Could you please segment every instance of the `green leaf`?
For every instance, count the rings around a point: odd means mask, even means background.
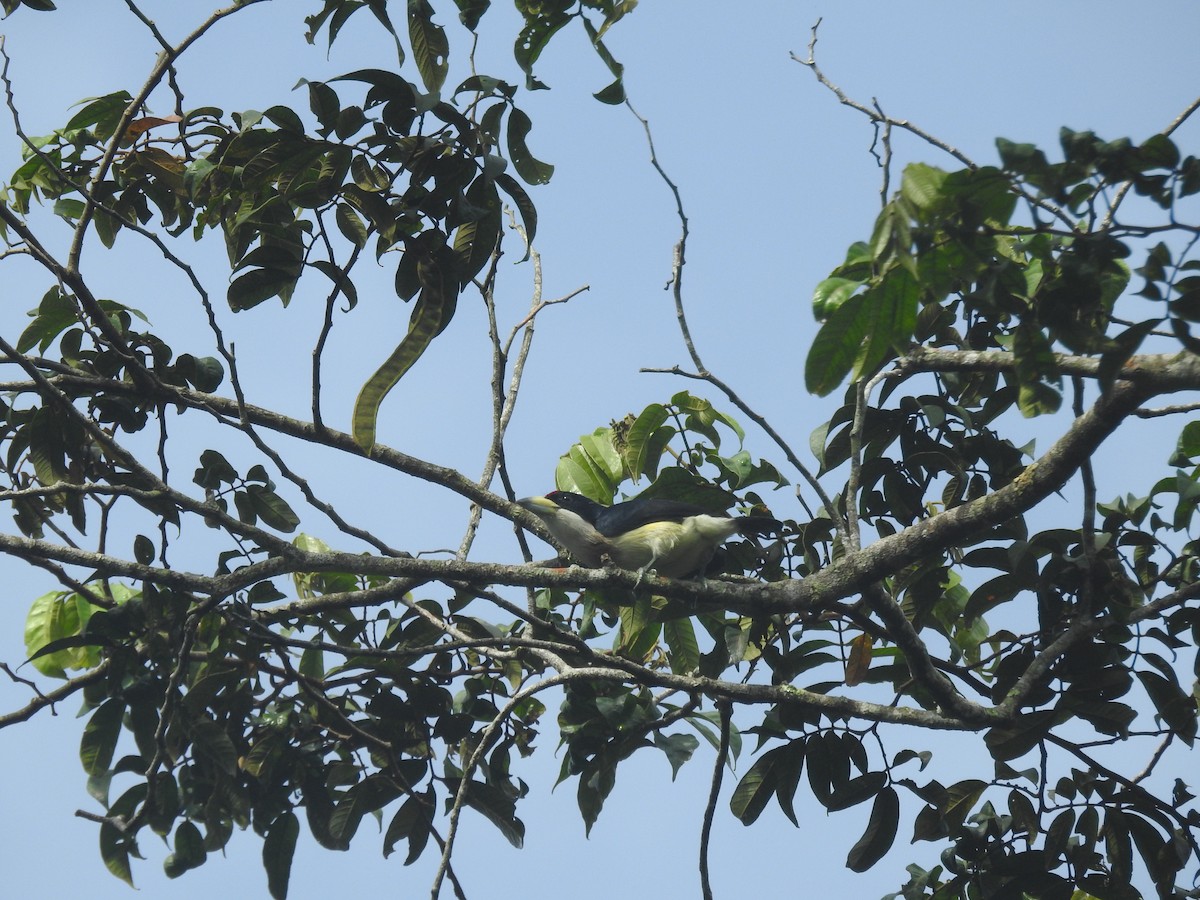
[[[163,866],[165,874],[170,878],[176,878],[188,871],[201,865],[206,861],[207,854],[204,845],[204,839],[198,827],[192,821],[183,821],[177,829],[175,836],[174,852],[164,859]]]
[[[720,738],[712,726],[720,726],[720,715],[715,709],[706,712],[686,717],[687,721],[707,740],[714,749],[720,749]],[[738,729],[731,723],[729,736],[730,768],[733,769],[733,764],[740,756],[742,745],[742,736]]]
[[[521,216],[524,229],[527,248],[533,245],[538,223],[537,211],[529,196],[516,179],[506,174],[498,174],[495,179],[497,185],[509,195]],[[521,261],[530,258],[528,249]]]
[[[307,646],[303,652],[298,667],[300,674],[308,678],[319,680],[325,676],[324,652],[320,646]]]
[[[904,168],[901,185],[901,193],[917,210],[928,210],[938,205],[942,200],[942,190],[947,178],[947,173],[943,170],[920,163],[913,163]]]
[[[620,607],[620,627],[614,652],[619,655],[637,662],[644,661],[655,647],[662,629],[661,623],[652,619],[652,601],[649,595],[641,594],[632,605]]]
[[[90,127],[101,141],[105,141],[113,135],[117,126],[133,97],[126,91],[121,91],[101,97],[90,98],[86,105],[68,121],[63,130],[69,132]]]
[[[1071,809],[1066,809],[1054,818],[1046,832],[1044,843],[1044,850],[1047,861],[1053,864],[1058,862],[1066,847],[1075,823],[1075,812]]]
[[[819,396],[827,395],[840,385],[851,369],[867,332],[872,315],[864,294],[857,294],[846,298],[830,315],[818,332],[810,348],[805,364],[805,381],[807,390]]]
[[[395,845],[399,840],[407,838],[409,843],[409,851],[404,864],[409,865],[418,859],[426,846],[431,830],[430,813],[422,807],[421,798],[414,796],[405,801],[392,819],[385,834],[383,854],[385,858],[393,852]],[[432,790],[424,799],[431,810],[433,805]]]
[[[964,821],[988,786],[986,782],[975,779],[968,779],[959,782],[947,789],[947,799],[942,813],[949,824],[952,833],[961,827]]]
[[[686,428],[703,434],[711,440],[716,447],[720,445],[720,435],[713,426],[719,422],[732,430],[739,440],[739,447],[745,440],[745,431],[734,418],[720,411],[708,400],[691,394],[687,391],[681,391],[672,396],[671,402],[679,411],[687,415]]]
[[[510,159],[521,178],[527,183],[537,185],[548,183],[554,171],[554,166],[536,159],[530,152],[525,140],[532,126],[531,120],[524,112],[514,107],[509,116],[507,134],[507,142]]]
[[[1196,702],[1193,697],[1185,693],[1176,681],[1170,680],[1155,672],[1145,671],[1137,671],[1136,675],[1149,696],[1159,716],[1190,748],[1193,744],[1197,734],[1197,711]]]
[[[998,761],[1006,761],[1018,758],[1036,747],[1057,722],[1060,714],[1052,710],[1041,710],[1027,713],[1008,724],[992,728],[985,736],[985,742],[993,758]]]
[[[131,839],[121,833],[110,821],[106,821],[101,824],[99,835],[99,841],[101,858],[110,872],[132,887],[134,886],[130,864],[130,855]]]
[[[262,854],[263,864],[268,880],[268,887],[271,897],[275,900],[284,900],[287,896],[293,858],[299,832],[299,821],[293,812],[289,811],[279,816],[270,826],[263,842]]]
[[[848,853],[846,866],[854,872],[863,872],[869,869],[885,855],[891,847],[897,834],[900,808],[898,795],[893,787],[887,786],[876,795],[866,830]]]
[[[207,393],[211,393],[217,389],[223,381],[225,372],[222,363],[214,357],[207,356],[198,358],[186,353],[180,355],[176,363],[176,368],[186,381],[197,390]]]
[[[52,591],[36,599],[26,617],[24,637],[27,656],[38,671],[50,677],[65,678],[67,669],[82,669],[94,667],[99,660],[94,641],[83,639],[82,633],[95,608],[76,594]],[[79,642],[69,645],[62,642],[73,639]]]
[[[1018,398],[1018,406],[1024,416],[1030,418],[1045,414],[1052,414],[1060,408],[1062,399],[1060,392],[1053,387],[1041,382],[1022,382],[1019,387]]]
[[[461,280],[465,287],[487,264],[496,248],[501,235],[500,201],[498,192],[494,183],[480,175],[467,192],[466,201],[482,210],[479,217],[463,223],[456,231],[453,245],[461,260]]]
[[[580,448],[576,447],[566,455],[561,457],[556,467],[555,484],[557,489],[579,493],[592,498],[611,498],[616,487],[583,458]]]
[[[515,816],[515,802],[493,786],[482,782],[472,781],[466,794],[466,805],[481,813],[498,828],[503,835],[515,848],[520,849],[523,845],[525,827],[522,821]]]
[[[690,618],[668,620],[663,626],[663,636],[669,650],[668,657],[672,672],[679,675],[690,675],[699,668],[700,655],[694,627]]]
[[[350,788],[335,807],[329,822],[330,834],[343,846],[348,846],[359,826],[364,815],[381,809],[400,795],[400,788],[384,776],[371,776]]]
[[[73,224],[83,215],[86,207],[83,201],[64,197],[57,200],[54,205],[53,210],[54,214]]]
[[[227,301],[233,311],[238,312],[253,308],[271,297],[278,296],[282,297],[295,287],[297,276],[281,269],[251,269],[238,276],[230,285],[227,292]]]
[[[592,95],[601,102],[612,105],[619,105],[625,101],[626,96],[622,81],[624,68],[622,64],[616,61],[602,41],[602,36],[586,16],[582,16],[585,29],[598,55],[614,77],[614,81],[600,91]],[[616,19],[610,19],[604,23],[605,30]]]
[[[44,353],[57,336],[80,321],[80,314],[72,297],[56,286],[46,292],[42,299],[31,323],[22,333],[18,339],[16,348],[19,353],[26,353],[36,345],[39,349],[39,353]]]
[[[900,348],[910,341],[916,324],[920,289],[914,274],[905,268],[893,268],[884,277],[880,285],[863,295],[869,315],[865,337],[856,356],[851,376],[853,380],[872,373],[894,348]]]
[[[200,467],[196,469],[193,479],[194,483],[205,488],[215,490],[220,488],[222,484],[233,484],[238,478],[237,472],[224,456],[217,451],[209,449],[202,452],[200,456]]]
[[[454,0],[459,10],[459,19],[468,30],[475,31],[480,20],[489,7],[491,0]]]
[[[665,736],[661,731],[655,730],[654,735],[654,743],[666,756],[672,768],[672,780],[675,780],[681,766],[690,759],[699,745],[699,739],[693,735],[680,733]]]
[[[432,22],[433,10],[428,0],[408,0],[408,16],[409,34],[413,52],[413,56],[427,90],[432,93],[438,92],[444,83],[449,67],[448,59],[449,45],[443,27]]]
[[[555,33],[570,21],[571,16],[560,9],[548,7],[526,18],[525,24],[518,36],[514,49],[514,57],[527,76],[527,88],[533,90],[546,87],[532,76],[532,67]]]
[[[599,428],[591,434],[581,436],[578,447],[585,454],[590,465],[615,485],[622,480],[624,472],[621,458],[615,446],[612,428]],[[599,498],[605,502],[611,494]]]
[[[819,321],[825,320],[864,284],[859,280],[837,277],[830,277],[820,282],[815,289],[812,302],[814,316]]]
[[[84,771],[91,776],[101,776],[109,771],[126,707],[123,700],[116,698],[109,698],[93,713],[83,731],[80,750],[80,756]]]
[[[669,418],[668,412],[662,404],[651,404],[640,413],[625,435],[621,450],[626,471],[635,482],[643,475],[648,475],[657,470],[658,459],[653,459],[648,469],[647,464],[651,449],[654,445],[653,439],[656,432]]]
[[[293,532],[300,522],[298,517],[287,503],[273,491],[263,485],[251,484],[247,486],[246,493],[252,502],[255,513],[268,526],[287,533]]]
[[[335,209],[335,221],[340,231],[356,248],[361,249],[365,246],[368,238],[368,230],[365,224],[348,203],[338,203]]]
[[[133,540],[133,558],[143,565],[150,565],[154,560],[154,542],[148,538],[143,534],[139,534]]]
[[[781,785],[789,785],[793,794],[796,787],[806,753],[806,743],[802,740],[796,740],[770,750],[760,756],[739,783],[730,801],[731,812],[745,825],[750,825],[759,817],[772,796],[777,796]],[[781,806],[785,799],[780,795]],[[787,799],[790,808],[790,794]]]
[[[870,772],[851,779],[841,785],[836,785],[825,804],[826,808],[831,811],[845,809],[863,802],[879,793],[886,784],[887,776],[885,772]]]
[[[195,749],[203,754],[220,769],[229,775],[237,775],[237,751],[228,735],[218,722],[201,715],[192,719],[190,726],[191,736]]]
[[[911,270],[915,277],[915,260],[912,253],[911,225],[907,211],[900,197],[889,202],[883,209],[877,219],[869,247],[875,271],[882,272],[896,265]]]

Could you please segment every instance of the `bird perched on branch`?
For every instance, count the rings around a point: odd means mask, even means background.
[[[538,516],[552,533],[580,564],[590,567],[602,567],[606,558],[619,567],[639,571],[639,580],[650,569],[668,578],[684,578],[702,574],[719,545],[736,534],[753,535],[780,529],[780,522],[767,516],[734,516],[713,513],[700,506],[666,499],[638,498],[606,507],[578,493],[555,491],[543,496],[530,497],[517,501],[521,506]]]

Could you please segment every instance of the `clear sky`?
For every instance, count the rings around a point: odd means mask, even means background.
[[[1181,0],[1124,4],[1075,0],[993,3],[645,1],[609,34],[610,49],[626,66],[626,90],[652,126],[661,162],[681,188],[692,231],[685,285],[693,334],[706,363],[801,449],[832,406],[803,391],[803,360],[815,329],[809,303],[813,288],[843,257],[848,243],[869,237],[880,196],[870,127],[788,56],[806,56],[811,26],[822,16],[817,60],[849,95],[921,125],[982,163],[995,162],[994,137],[1033,142],[1054,153],[1060,125],[1139,140],[1163,128],[1200,92],[1200,4]],[[590,99],[609,79],[580,34],[559,37],[537,67],[552,91],[518,98],[534,120],[531,149],[558,168],[550,186],[536,190],[547,298],[587,285],[590,291],[543,313],[507,452],[514,483],[523,495],[551,489],[556,460],[580,435],[695,384],[637,370],[687,363],[666,284],[678,228],[671,197],[650,167],[642,128],[629,112]],[[698,897],[697,839],[711,768],[712,752],[705,744],[672,784],[666,759],[652,750],[621,765],[618,784],[586,843],[570,782],[551,793],[559,762],[551,721],[523,775],[532,791],[519,813],[527,825],[526,850],[515,852],[491,826],[468,813],[455,866],[471,897]],[[72,703],[0,734],[0,852],[6,896],[125,898],[130,890],[106,872],[97,852],[96,826],[72,816],[77,808],[93,809],[77,754],[81,726]],[[906,805],[896,850],[865,876],[841,866],[866,821],[867,806],[828,816],[801,788],[798,831],[772,806],[748,829],[728,814],[728,777],[711,849],[717,897],[878,897],[900,887],[904,862],[936,863],[934,846],[907,844]],[[40,135],[66,123],[77,100],[141,84],[157,50],[120,0],[61,0],[59,14],[18,13],[0,24],[12,62],[9,73],[26,131]],[[308,102],[295,83],[391,62],[387,42],[353,25],[331,53],[304,44],[302,17],[321,4],[286,0],[251,7],[220,26],[180,63],[188,105],[244,109]],[[400,449],[478,475],[490,423],[486,334],[479,304],[465,302],[456,321],[381,408],[380,439]],[[395,546],[425,550],[458,546],[467,504],[440,492],[364,468],[306,472],[323,493]],[[275,301],[237,317],[224,313],[253,402],[305,415],[309,351],[321,314],[313,294],[281,314]],[[84,270],[105,295],[139,308],[190,352],[211,353],[183,282],[142,247],[125,241],[111,254],[90,246]],[[381,842],[366,821],[348,854],[330,853],[303,839],[292,875],[292,898],[427,895],[433,856],[408,868],[380,857]],[[335,333],[325,415],[345,428],[356,390],[395,344],[407,318],[382,269],[377,287]],[[160,870],[164,850],[147,832],[134,876],[145,897],[266,896],[257,839],[235,836],[226,855],[171,883]],[[23,617],[32,599],[56,586],[46,574],[0,559],[5,598],[0,607],[0,661],[21,661]],[[7,265],[0,286],[0,329],[12,341],[48,284],[32,266]],[[480,52],[480,70],[517,78],[511,58],[512,19],[499,0]],[[173,39],[187,32],[210,7],[199,0],[146,0],[141,5]],[[519,322],[528,308],[530,269],[506,262],[499,300],[505,323]],[[217,297],[224,294],[223,248],[179,242]],[[506,523],[486,522],[474,558],[515,562],[518,552]],[[970,746],[912,732],[907,746],[935,750],[935,768]],[[896,136],[897,157],[951,167],[952,161],[910,138]],[[11,121],[0,113],[0,170],[6,178],[20,161]],[[0,679],[0,709],[26,703],[27,689]],[[1199,152],[1196,123],[1176,136],[1185,153]],[[452,58],[466,50],[465,31],[451,28]],[[443,22],[453,22],[452,2],[434,0]],[[747,441],[755,455],[770,453],[761,435]]]

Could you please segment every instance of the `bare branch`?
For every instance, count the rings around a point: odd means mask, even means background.
[[[0,729],[27,720],[41,710],[69,697],[91,684],[104,680],[108,674],[108,662],[104,661],[94,669],[73,678],[57,688],[45,693],[38,691],[38,696],[21,709],[5,714],[0,714]]]

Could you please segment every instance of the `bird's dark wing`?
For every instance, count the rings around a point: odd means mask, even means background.
[[[612,537],[655,522],[679,522],[692,516],[701,515],[723,515],[696,505],[674,500],[653,498],[649,499],[635,499],[604,508],[598,513],[594,526],[604,537]]]
[[[744,535],[762,535],[782,531],[782,523],[778,520],[768,516],[756,515],[746,515],[738,519],[740,533]]]

